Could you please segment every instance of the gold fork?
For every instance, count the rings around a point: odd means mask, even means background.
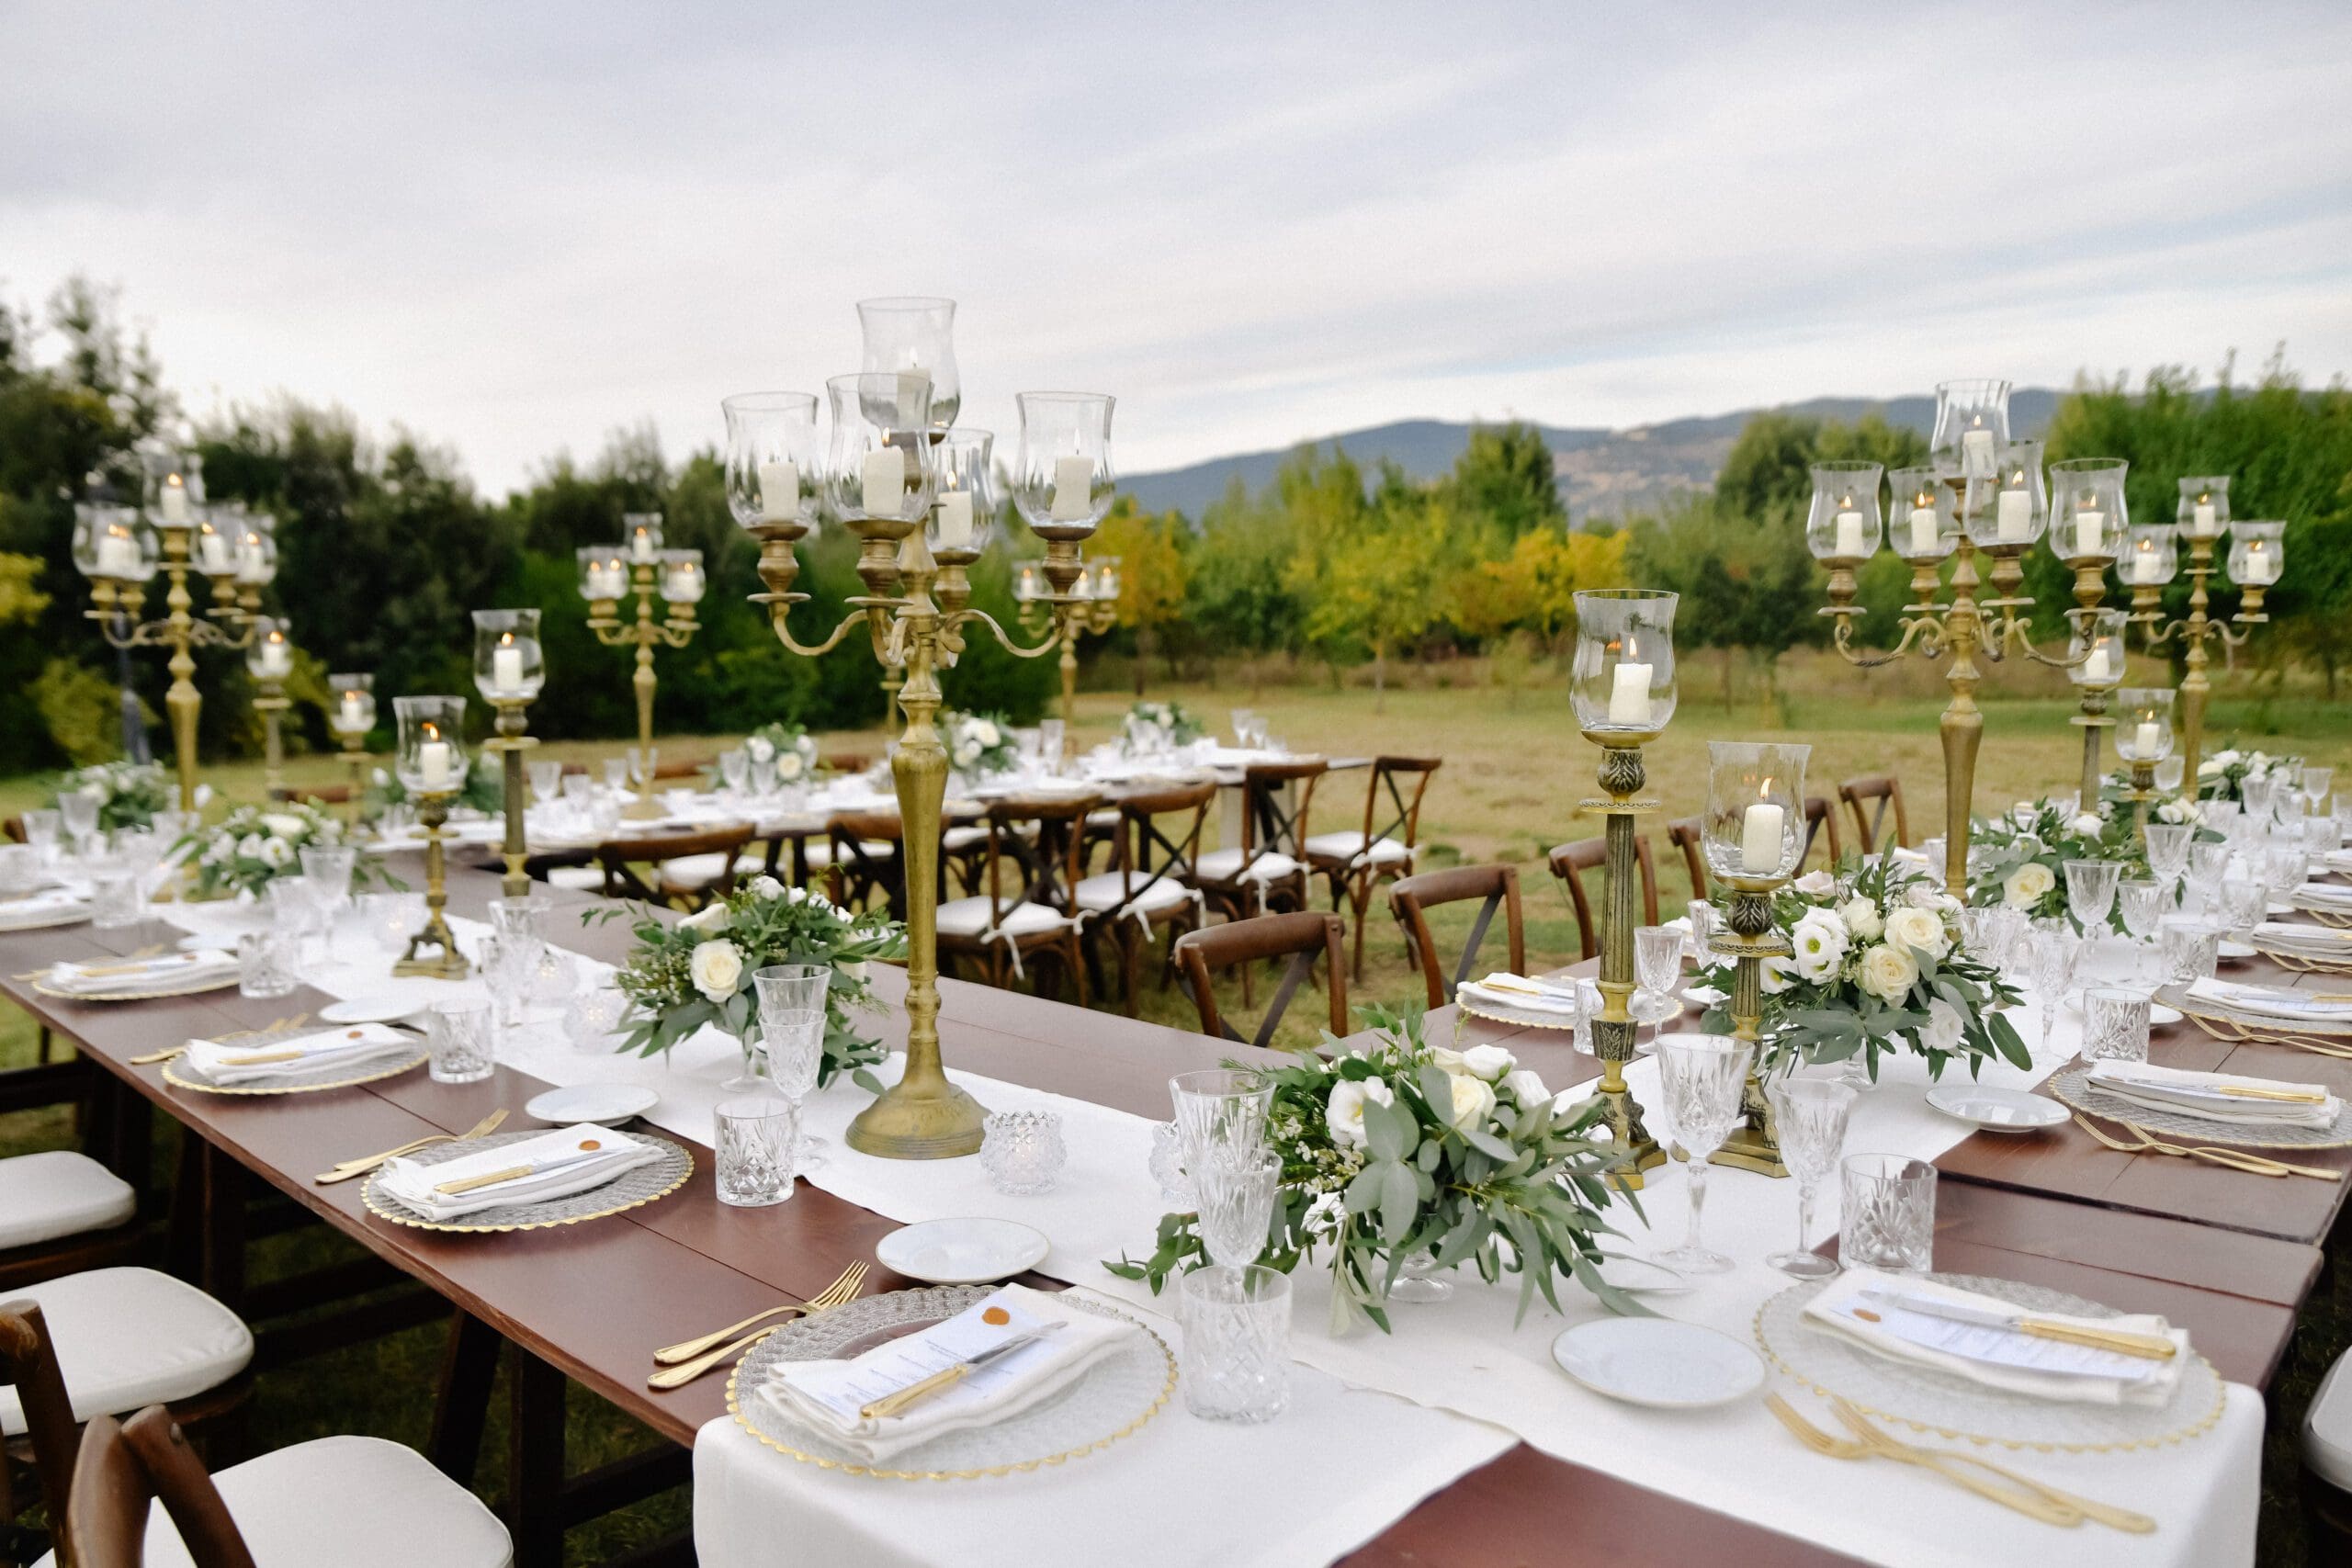
[[[2118,1152],[2148,1153],[2197,1159],[2245,1173],[2281,1179],[2298,1174],[2322,1179],[2340,1179],[2340,1173],[2320,1168],[2293,1165],[2239,1150],[2205,1146],[2177,1145],[2158,1141],[2135,1122],[2118,1122],[2140,1140],[2137,1144],[2125,1142],[2100,1130],[2078,1113],[2074,1120],[2097,1140]]]
[[[2128,1533],[2151,1533],[2157,1528],[2154,1517],[2067,1493],[1978,1456],[1955,1450],[1927,1449],[1905,1443],[1868,1421],[1860,1410],[1844,1398],[1832,1398],[1832,1409],[1838,1418],[1868,1445],[1905,1462],[1919,1462],[1915,1454],[1968,1465],[2025,1488],[2060,1506],[2072,1507],[2089,1519]]]
[[[233,1031],[213,1037],[216,1042],[244,1038],[263,1037],[289,1031],[300,1026],[311,1016],[307,1011],[281,1020],[277,1020],[258,1029]],[[183,1044],[127,1058],[127,1065],[156,1065],[173,1060],[186,1053],[187,1045]]]
[[[1844,1461],[1883,1457],[1917,1464],[1981,1496],[2047,1524],[2069,1529],[2079,1525],[2086,1516],[2071,1503],[2062,1504],[2034,1492],[2018,1492],[2007,1485],[1973,1476],[1957,1464],[1946,1464],[1943,1460],[1962,1458],[1925,1450],[1908,1450],[1903,1455],[1863,1442],[1841,1439],[1811,1425],[1775,1392],[1766,1394],[1766,1405],[1785,1428],[1814,1451]]]
[[[674,1389],[690,1382],[778,1328],[781,1324],[771,1324],[683,1361],[668,1365],[648,1376],[648,1386],[660,1390]],[[746,1319],[743,1324],[753,1324],[780,1313],[794,1312],[811,1317],[856,1299],[868,1268],[862,1260],[850,1266],[824,1291],[804,1303],[788,1303]],[[740,1324],[718,1332],[721,1336],[734,1334],[745,1325]],[[657,1359],[668,1352],[681,1348],[673,1346],[657,1353]]]
[[[459,1134],[437,1134],[420,1138],[383,1153],[341,1162],[328,1171],[313,1178],[314,1184],[333,1184],[368,1174],[390,1159],[410,1154],[438,1142],[459,1141],[485,1136],[502,1125],[508,1113],[504,1108],[500,1108],[483,1118],[467,1132]]]
[[[146,961],[164,954],[167,950],[166,944],[153,943],[136,949],[118,962],[109,964],[88,964],[70,965],[85,977],[102,977],[131,973],[149,967]],[[15,976],[15,979],[21,981],[37,980],[48,975],[55,964]]]

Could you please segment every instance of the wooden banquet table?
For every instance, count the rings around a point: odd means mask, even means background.
[[[724,1378],[715,1374],[672,1393],[646,1389],[650,1349],[788,1299],[807,1300],[898,1224],[804,1182],[791,1203],[738,1210],[717,1201],[707,1140],[688,1186],[669,1199],[589,1224],[487,1237],[437,1234],[388,1224],[364,1210],[359,1181],[320,1187],[311,1178],[339,1160],[436,1132],[458,1133],[500,1105],[522,1126],[521,1105],[546,1085],[503,1066],[486,1082],[446,1087],[417,1072],[344,1090],[279,1098],[189,1092],[128,1059],[196,1036],[261,1027],[331,1000],[314,990],[269,1000],[243,999],[233,988],[187,998],[107,1005],[56,999],[10,977],[7,995],[79,1048],[112,1079],[175,1118],[208,1149],[203,1282],[235,1306],[243,1296],[241,1173],[249,1173],[458,1309],[430,1457],[469,1483],[501,1340],[515,1350],[508,1511],[521,1568],[559,1564],[563,1528],[685,1479],[684,1445],[724,1408]],[[1853,1562],[1851,1558],[1521,1445],[1428,1496],[1344,1562],[1364,1565],[1555,1562],[1570,1539],[1579,1563],[1632,1565],[1735,1558],[1749,1568]],[[956,1067],[1162,1118],[1169,1074],[1250,1054],[1229,1042],[956,981],[943,981],[942,1038]],[[562,1471],[563,1380],[570,1377],[683,1448],[567,1481]],[[130,953],[180,933],[155,922],[107,932],[86,926],[0,936],[0,975],[14,976],[59,960]],[[603,901],[555,891],[559,944],[614,963],[628,944],[624,922],[577,928],[567,915]],[[492,876],[459,871],[450,878],[451,912],[478,917],[498,887]],[[900,971],[878,967],[874,985],[888,1002],[903,993]],[[887,1044],[901,1043],[904,1020],[889,1013],[879,1023]],[[868,1292],[910,1282],[876,1268]]]

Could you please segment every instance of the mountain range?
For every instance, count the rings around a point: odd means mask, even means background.
[[[1625,428],[1537,426],[1554,454],[1555,480],[1573,521],[1617,517],[1655,509],[1677,496],[1709,490],[1741,428],[1756,413],[1771,411],[1848,423],[1873,412],[1893,424],[1928,433],[1935,399],[1923,395],[1883,400],[1826,396],[1770,411],[1754,409]],[[1170,470],[1123,477],[1121,487],[1148,511],[1177,510],[1196,520],[1238,479],[1252,494],[1264,489],[1295,446],[1221,457]],[[1435,420],[1407,420],[1299,443],[1343,450],[1369,471],[1385,458],[1417,479],[1431,479],[1449,470],[1466,446],[1473,424]],[[2062,393],[2051,389],[2026,388],[2011,394],[2012,434],[2023,439],[2044,431]]]

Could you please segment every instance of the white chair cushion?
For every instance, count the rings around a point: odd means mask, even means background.
[[[738,856],[735,862],[735,872],[740,878],[766,874],[766,860],[763,852],[747,852]]]
[[[76,1152],[60,1150],[28,1154],[0,1159],[0,1251],[122,1224],[132,1217],[136,1202],[134,1190],[98,1162]]]
[[[584,865],[581,866],[557,866],[549,869],[546,879],[548,886],[553,888],[594,892],[601,892],[605,885],[605,874],[600,866]]]
[[[2305,1463],[2314,1475],[2341,1490],[2352,1493],[2352,1351],[2348,1351],[2335,1360],[2309,1405],[2301,1434]]]
[[[728,872],[730,857],[726,852],[711,852],[672,859],[660,863],[658,869],[659,882],[663,887],[689,891],[698,891],[715,885]]]
[[[958,936],[978,936],[989,932],[990,900],[982,895],[956,899],[938,908],[936,920],[939,931]],[[1024,902],[1006,907],[998,931],[1010,936],[1022,936],[1066,927],[1070,923],[1069,918],[1045,905]]]
[[[985,826],[963,826],[949,828],[944,832],[942,838],[943,849],[950,852],[958,852],[985,843],[988,834]]]
[[[1080,908],[1098,912],[1128,907],[1125,898],[1125,878],[1122,873],[1111,872],[1084,878],[1072,887],[1073,901]],[[1165,879],[1141,886],[1131,907],[1138,910],[1152,911],[1190,901],[1193,894],[1185,885],[1171,879]],[[1145,883],[1146,878],[1140,874],[1135,879],[1139,886]]]
[[[832,845],[829,839],[816,838],[808,840],[805,854],[807,863],[812,867],[830,865],[833,858]],[[882,860],[890,854],[894,846],[888,840],[860,840],[861,851],[870,859]]]
[[[1088,812],[1085,818],[1086,825],[1091,828],[1115,828],[1119,823],[1122,814],[1118,807],[1112,807],[1094,809]]]
[[[1351,864],[1365,852],[1365,834],[1361,830],[1344,830],[1310,836],[1304,845],[1310,857]],[[1397,840],[1383,836],[1373,840],[1368,859],[1375,865],[1404,863],[1413,858],[1413,851]]]
[[[87,1270],[12,1292],[12,1298],[28,1298],[40,1304],[77,1422],[99,1414],[119,1415],[155,1404],[184,1400],[217,1387],[244,1369],[254,1353],[254,1337],[233,1312],[199,1290],[153,1269],[127,1267]],[[14,1389],[0,1389],[0,1433],[16,1437],[26,1430],[21,1404]]]
[[[514,1556],[508,1529],[481,1501],[405,1446],[372,1438],[345,1435],[305,1442],[227,1468],[213,1482],[258,1568],[509,1568]],[[160,1502],[152,1505],[142,1556],[143,1568],[191,1568],[191,1560]]]
[[[1260,854],[1244,872],[1240,849],[1220,849],[1199,856],[1195,863],[1198,874],[1203,879],[1229,882],[1237,879],[1261,882],[1279,880],[1295,874],[1301,869],[1298,862],[1287,855],[1277,852]]]

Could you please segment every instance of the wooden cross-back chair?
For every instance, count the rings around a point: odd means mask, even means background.
[[[1305,843],[1314,789],[1329,765],[1321,757],[1251,764],[1244,771],[1242,844],[1219,848],[1197,858],[1197,882],[1212,908],[1234,919],[1283,907],[1303,910],[1306,905],[1307,858]]]
[[[1850,811],[1858,835],[1860,851],[1867,855],[1884,849],[1883,833],[1890,807],[1894,820],[1895,846],[1909,847],[1911,840],[1903,793],[1898,777],[1887,773],[1844,781],[1838,785],[1839,796]]]
[[[35,1532],[19,1530],[14,1523],[30,1498],[20,1495],[26,1484],[17,1472],[28,1457],[45,1516],[52,1523],[63,1517],[74,1472],[78,1436],[71,1404],[40,1307],[27,1301],[0,1304],[0,1384],[16,1392],[27,1431],[24,1437],[0,1442],[0,1562],[30,1563],[45,1548]]]
[[[686,832],[611,839],[600,843],[595,853],[603,873],[605,897],[658,904],[690,912],[732,892],[738,874],[737,863],[752,839],[753,828],[746,822]],[[652,867],[651,877],[640,876],[638,866]]]
[[[985,813],[986,848],[977,893],[940,905],[935,920],[940,958],[961,957],[978,961],[987,984],[1002,987],[1012,978],[1025,978],[1025,960],[1049,953],[1069,976],[1081,1007],[1087,1000],[1080,939],[1083,922],[1070,896],[1080,876],[1081,840],[1085,817],[1101,800],[1091,794],[1074,796],[1012,798],[993,802]]]
[[[1213,782],[1130,793],[1118,803],[1112,870],[1080,878],[1071,889],[1073,906],[1086,916],[1090,954],[1098,955],[1105,942],[1116,947],[1120,956],[1125,1010],[1130,1017],[1137,1012],[1142,954],[1162,928],[1190,930],[1201,924],[1204,897],[1192,882],[1206,817],[1219,788]],[[1171,941],[1170,964],[1162,968],[1163,985],[1174,959]],[[1171,833],[1163,819],[1177,825]]]
[[[1194,1003],[1204,1032],[1261,1047],[1269,1046],[1299,986],[1311,983],[1316,958],[1325,958],[1329,1026],[1334,1035],[1347,1032],[1348,1012],[1343,923],[1338,915],[1317,911],[1295,911],[1259,916],[1188,931],[1175,941],[1172,954]],[[1246,977],[1258,962],[1286,955],[1290,962],[1253,1035],[1245,1039],[1220,1012],[1214,992],[1214,973],[1238,965]]]
[[[1668,822],[1665,829],[1668,844],[1680,852],[1692,890],[1692,897],[1700,899],[1708,898],[1708,878],[1702,839],[1701,818],[1692,817]]]
[[[1812,859],[1816,846],[1825,850],[1826,866],[1833,870],[1845,858],[1838,814],[1831,801],[1825,796],[1812,795],[1804,799],[1805,843],[1799,863],[1800,870],[1804,870]]]
[[[1510,971],[1523,975],[1526,963],[1522,912],[1517,870],[1512,865],[1462,866],[1419,874],[1398,880],[1389,890],[1390,909],[1405,934],[1408,957],[1423,976],[1428,1006],[1433,1009],[1452,1000],[1460,983],[1472,976],[1481,947],[1498,909],[1504,914]],[[1444,975],[1427,918],[1428,909],[1475,898],[1483,900],[1451,977]]]
[[[1587,960],[1598,956],[1600,925],[1582,874],[1605,865],[1605,837],[1598,836],[1556,846],[1547,855],[1549,869],[1568,891],[1579,929],[1580,956]],[[1658,902],[1653,852],[1647,834],[1636,834],[1634,845],[1645,924],[1657,924]]]
[[[895,919],[906,919],[903,825],[899,815],[890,812],[843,812],[835,814],[828,823],[825,873],[832,901],[847,910],[871,908],[878,899]]]
[[[1328,880],[1334,910],[1345,902],[1351,911],[1355,927],[1351,976],[1361,980],[1366,918],[1374,888],[1380,881],[1408,874],[1416,853],[1419,813],[1432,775],[1442,764],[1442,759],[1384,755],[1374,758],[1361,829],[1317,835],[1304,841],[1309,867]]]

